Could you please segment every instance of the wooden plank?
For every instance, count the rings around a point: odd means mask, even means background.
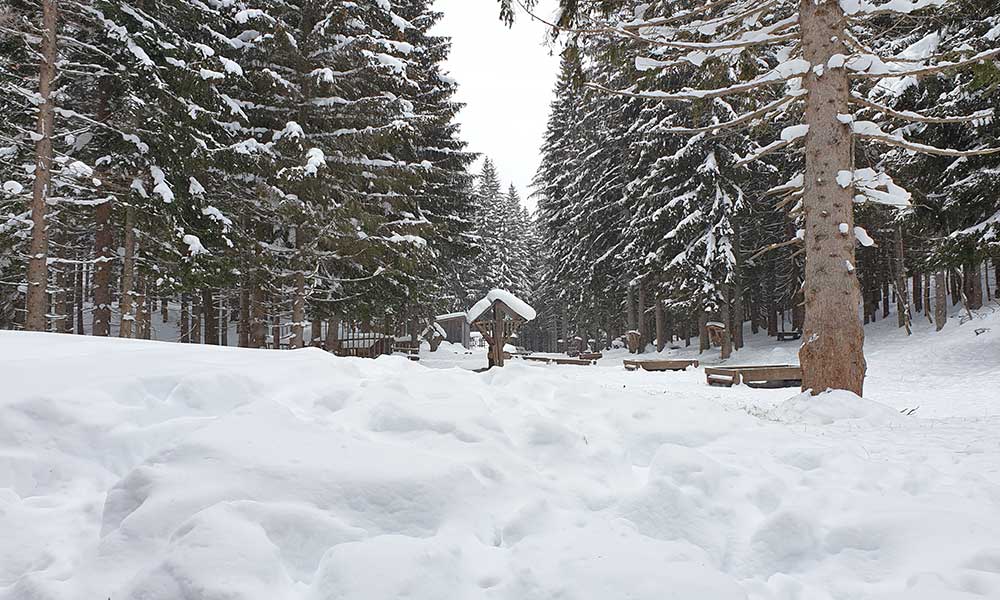
[[[626,370],[634,371],[641,368],[646,371],[654,372],[673,371],[680,371],[684,370],[688,367],[698,367],[700,363],[694,359],[664,359],[642,360],[631,360],[627,359],[622,361]]]
[[[524,360],[549,363],[554,360],[548,357],[540,356],[524,356],[523,359]]]
[[[556,358],[551,361],[558,365],[575,365],[584,366],[595,365],[597,361],[591,360],[580,359],[574,358]]]
[[[589,352],[585,353],[580,353],[576,358],[587,360],[598,360],[603,358],[603,354],[599,352]]]

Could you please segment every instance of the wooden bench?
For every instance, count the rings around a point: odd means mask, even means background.
[[[584,353],[580,353],[576,358],[584,360],[598,360],[603,358],[603,354],[599,352],[588,352]]]
[[[596,365],[597,361],[592,359],[576,358],[555,358],[551,360],[551,362],[558,365],[578,365],[583,366]]]
[[[796,340],[800,339],[802,335],[802,331],[793,331],[789,332],[777,332],[777,341],[787,341]]]
[[[628,371],[635,371],[641,369],[645,371],[655,372],[674,371],[682,371],[689,367],[699,367],[699,360],[689,359],[665,359],[643,360],[633,360],[623,359],[624,368]]]
[[[547,364],[566,365],[576,365],[583,366],[596,365],[596,360],[591,360],[576,358],[559,358],[544,356],[524,356],[523,360],[542,362]]]
[[[767,388],[800,387],[802,380],[802,371],[799,365],[749,365],[741,366],[705,367],[706,382],[710,385],[729,387],[743,383],[752,388]]]

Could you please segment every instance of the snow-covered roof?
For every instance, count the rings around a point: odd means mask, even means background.
[[[437,315],[434,319],[438,321],[452,319],[466,316],[466,312],[455,312],[441,315]]]
[[[503,302],[508,308],[519,316],[527,321],[535,319],[536,315],[536,311],[529,305],[506,290],[494,289],[489,292],[485,297],[480,300],[467,312],[466,317],[469,323],[473,322],[489,309],[495,301]]]

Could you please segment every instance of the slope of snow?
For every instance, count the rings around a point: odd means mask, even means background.
[[[484,367],[485,355],[450,347],[415,364],[397,356],[373,360],[335,358],[318,350],[262,351],[0,331],[0,599],[285,600],[491,599],[948,600],[1000,598],[1000,316],[991,315],[935,333],[921,325],[908,340],[886,321],[868,329],[870,379],[864,400],[839,392],[811,399],[787,390],[706,387],[701,369],[677,373],[627,373],[610,353],[597,367],[547,366],[513,361],[504,369],[478,374],[461,367]],[[793,361],[797,344],[752,341],[733,361]],[[920,406],[913,417],[895,409]]]

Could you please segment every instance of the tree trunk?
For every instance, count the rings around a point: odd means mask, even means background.
[[[202,332],[201,321],[202,313],[201,298],[199,294],[195,293],[192,299],[191,322],[190,333],[192,343],[198,344],[202,344]]]
[[[721,320],[725,328],[722,333],[721,348],[721,358],[726,359],[730,358],[732,351],[732,337],[731,330],[732,324],[730,305],[730,286],[727,284],[722,286],[722,291],[723,297],[720,309],[720,314]]]
[[[219,345],[219,313],[212,290],[208,287],[204,287],[201,291],[202,301],[202,312],[204,319],[204,343],[210,345]]]
[[[983,307],[983,293],[981,264],[977,261],[965,265],[964,272],[966,283],[966,292],[968,300],[968,308],[971,310],[977,310]]]
[[[259,285],[254,285],[251,294],[251,306],[249,344],[250,348],[264,348],[266,344],[266,316],[264,306],[264,292]]]
[[[75,294],[76,326],[76,333],[79,335],[85,335],[84,318],[85,287],[84,282],[86,266],[81,262],[76,268]],[[80,260],[82,261],[84,255],[80,254]]]
[[[711,348],[711,344],[707,327],[708,319],[708,313],[702,308],[698,308],[698,315],[699,347],[699,354]]]
[[[645,281],[640,281],[638,286],[637,295],[637,320],[640,343],[640,353],[644,352],[646,345],[649,341],[646,313],[646,306],[645,285]]]
[[[113,247],[114,237],[111,225],[113,198],[109,195],[97,206],[94,213],[95,225],[94,245],[95,249],[95,265],[92,276],[93,290],[92,336],[110,336],[111,314],[111,285],[112,265],[115,255]],[[97,120],[103,123],[110,118],[109,99],[111,94],[109,78],[104,77],[98,83]]]
[[[52,86],[56,76],[57,52],[57,27],[58,16],[56,0],[42,0],[42,29],[38,92],[39,103],[36,132],[38,136],[35,148],[35,163],[31,213],[32,224],[27,271],[26,313],[24,328],[29,331],[43,331],[47,330],[48,288],[48,245],[47,202],[51,186],[51,171],[53,159],[52,137],[54,129],[54,116],[55,110]]]
[[[629,331],[637,330],[636,316],[634,299],[635,295],[634,286],[633,288],[630,284],[627,289],[626,302],[626,310],[627,326]]]
[[[667,345],[665,325],[665,317],[662,299],[658,292],[657,294],[654,311],[656,338],[656,347],[658,352],[662,352]]]
[[[915,272],[912,276],[913,299],[915,312],[923,312],[923,300],[922,275]]]
[[[191,343],[191,325],[189,297],[185,292],[181,297],[179,322],[180,334],[180,343]]]
[[[931,305],[931,297],[930,293],[931,289],[931,279],[930,274],[923,274],[923,299],[924,313],[928,320],[928,321],[933,322],[931,315],[932,308]]]
[[[249,276],[244,276],[241,282],[241,286],[239,294],[239,308],[238,343],[239,347],[251,347],[250,338],[251,340],[251,305],[249,280]]]
[[[935,274],[935,318],[936,330],[939,331],[943,328],[947,320],[948,307],[947,302],[946,275],[944,271],[937,271]]]
[[[271,327],[272,349],[281,349],[281,323],[280,316],[274,314],[271,318]]]
[[[167,297],[161,297],[160,301],[161,319],[161,323],[169,323],[169,301]]]
[[[133,325],[136,315],[133,302],[135,287],[135,236],[134,209],[130,204],[126,209],[126,218],[124,236],[124,257],[122,271],[122,285],[120,305],[120,320],[119,337],[126,338],[133,338]]]
[[[145,281],[139,278],[137,288],[137,296],[135,304],[134,327],[135,337],[139,339],[148,339],[150,335],[149,317],[150,315]]]
[[[334,352],[338,350],[340,321],[337,317],[332,319],[328,320],[327,324],[326,341],[326,350],[329,352]]]
[[[907,335],[911,335],[909,303],[909,297],[905,275],[904,252],[901,225],[897,224],[895,235],[895,281],[894,285],[896,289],[897,313],[898,327],[905,328]]]
[[[225,346],[229,346],[229,335],[230,311],[229,302],[227,296],[223,293],[220,297],[219,319],[220,345]]]
[[[305,276],[304,272],[300,270],[294,275],[295,285],[295,291],[292,302],[292,321],[291,330],[292,336],[289,343],[289,347],[293,349],[303,348],[304,344],[304,337],[303,333],[305,318]]]
[[[804,288],[805,304],[804,342],[799,353],[803,372],[803,387],[817,394],[829,388],[849,390],[862,395],[866,365],[863,352],[864,335],[858,312],[861,301],[855,266],[853,226],[853,186],[843,187],[837,181],[838,172],[854,170],[853,139],[850,126],[839,121],[838,114],[850,114],[850,82],[845,68],[828,68],[820,75],[811,70],[804,78],[804,84],[809,93],[806,99],[805,122],[810,126],[805,138],[805,168],[803,206],[805,224],[806,260]],[[850,55],[852,51],[845,45],[847,20],[838,1],[801,0],[799,20],[804,58],[812,65],[826,65],[834,54]],[[847,233],[840,233],[841,223],[846,226]]]

